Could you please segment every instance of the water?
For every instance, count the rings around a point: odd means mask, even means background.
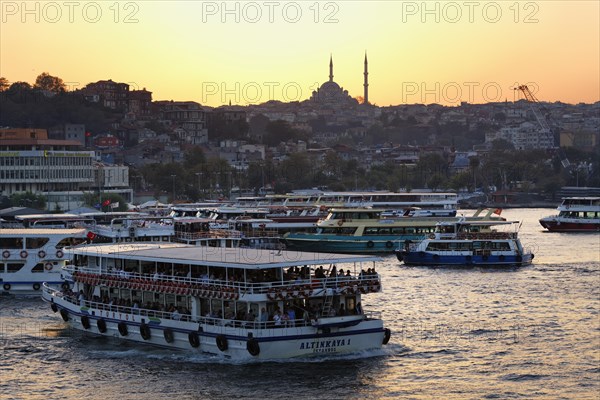
[[[25,398],[29,399],[64,398],[143,399],[169,397],[180,399],[353,399],[442,398],[446,399],[493,398],[554,398],[599,399],[600,388],[600,234],[565,234],[544,232],[536,220],[555,211],[550,209],[518,209],[503,211],[505,218],[523,220],[521,235],[524,245],[533,249],[536,256],[532,266],[505,270],[423,268],[402,266],[393,256],[386,257],[378,268],[384,283],[384,292],[365,297],[365,308],[382,311],[384,320],[393,333],[389,344],[369,358],[345,357],[306,362],[283,362],[259,364],[231,364],[215,358],[156,349],[106,338],[89,337],[70,329],[39,299],[0,298],[0,399]]]

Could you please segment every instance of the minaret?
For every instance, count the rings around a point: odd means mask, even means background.
[[[333,82],[333,68],[332,55],[330,55],[330,59],[329,70],[330,70],[329,77],[329,81],[332,82]]]
[[[364,68],[364,103],[362,104],[369,104],[368,95],[368,66],[367,55],[365,51]]]

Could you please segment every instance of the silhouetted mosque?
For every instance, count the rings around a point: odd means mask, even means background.
[[[315,91],[313,91],[310,101],[323,105],[338,107],[342,107],[355,106],[359,104],[357,100],[353,98],[349,95],[347,90],[345,90],[337,83],[333,79],[333,63],[332,56],[330,56],[329,71],[329,80],[325,82]],[[368,63],[366,54],[365,52],[364,69],[364,100],[365,104],[368,104]]]

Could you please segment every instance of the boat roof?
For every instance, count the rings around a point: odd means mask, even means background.
[[[243,248],[209,247],[188,245],[176,243],[121,243],[117,244],[94,244],[70,248],[69,252],[77,255],[159,262],[182,264],[216,266],[232,268],[253,269],[279,268],[294,266],[331,264],[376,261],[381,261],[381,257],[362,255],[285,251]]]
[[[519,224],[521,221],[512,221],[491,219],[481,220],[474,220],[476,221],[469,220],[459,219],[461,220],[449,221],[441,221],[436,224],[439,225],[464,225],[483,226],[500,225],[504,225]]]
[[[86,230],[82,228],[17,228],[13,229],[0,229],[0,236],[4,237],[29,236],[41,236],[58,235],[62,235],[66,236],[71,235],[75,236],[84,234]]]

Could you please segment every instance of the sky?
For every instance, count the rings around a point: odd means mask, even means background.
[[[526,84],[540,101],[576,103],[600,102],[600,1],[426,1],[220,1],[77,1],[0,1],[0,75],[10,82],[23,81],[32,83],[42,71],[62,78],[70,89],[83,88],[87,83],[107,79],[129,83],[132,90],[145,88],[153,93],[153,100],[196,101],[204,105],[255,104],[271,100],[291,101],[308,99],[314,89],[329,79],[329,58],[333,57],[335,81],[354,97],[363,95],[364,56],[368,56],[369,101],[380,106],[421,103],[459,104],[522,99],[513,87]]]

